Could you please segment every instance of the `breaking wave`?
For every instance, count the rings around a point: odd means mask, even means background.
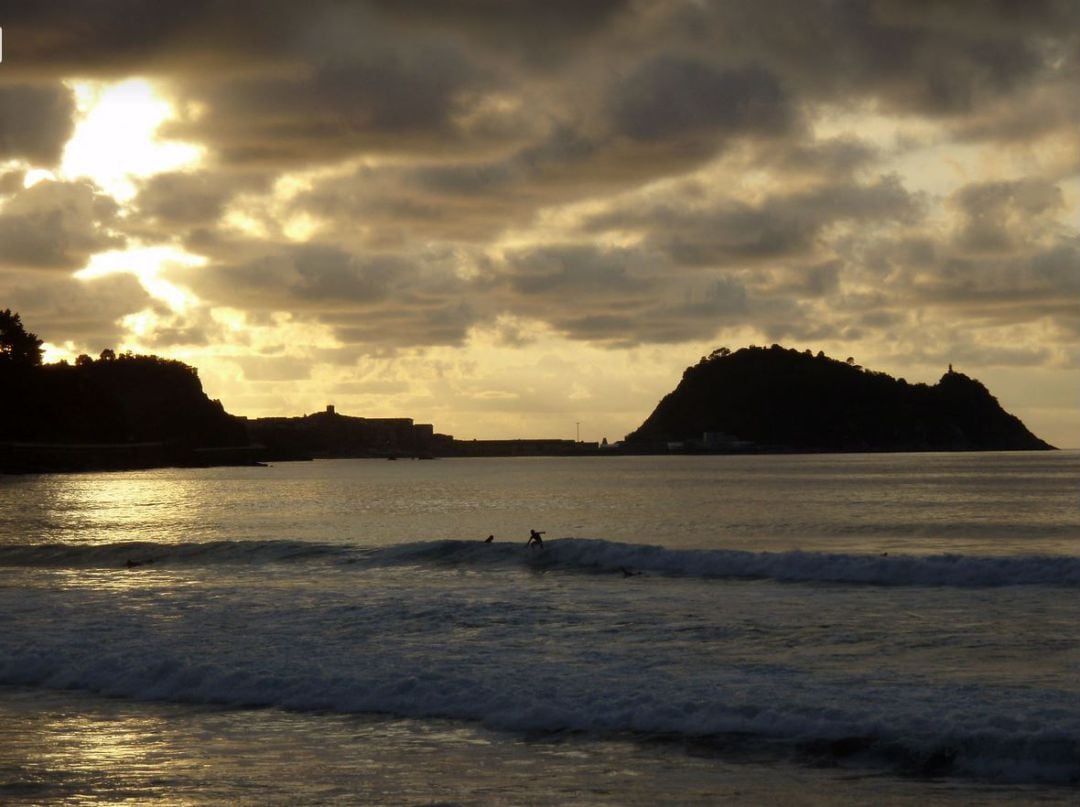
[[[114,697],[245,708],[270,707],[306,712],[468,720],[496,730],[529,733],[585,733],[603,736],[620,735],[703,744],[721,755],[770,754],[833,764],[880,767],[918,776],[950,775],[1005,782],[1073,784],[1080,782],[1080,716],[1065,693],[1021,693],[1017,702],[995,704],[995,692],[971,688],[959,702],[956,694],[929,687],[851,688],[842,682],[806,682],[798,687],[765,676],[756,681],[734,675],[706,686],[678,686],[651,675],[642,680],[630,674],[614,690],[610,679],[598,683],[587,671],[561,680],[558,686],[522,686],[518,670],[497,668],[500,675],[479,676],[474,668],[456,669],[434,658],[412,670],[357,658],[351,671],[330,676],[273,659],[237,664],[235,659],[184,654],[158,644],[117,653],[17,649],[0,660],[0,684],[92,691]],[[949,702],[948,713],[939,712],[941,702]]]
[[[128,542],[97,545],[60,544],[0,545],[0,566],[81,567],[115,567],[153,565],[252,565],[274,563],[326,563],[347,565],[364,569],[393,566],[441,567],[454,566],[496,569],[516,568],[534,571],[747,580],[773,580],[778,582],[947,587],[991,587],[1033,585],[1069,588],[1080,588],[1080,557],[1046,555],[978,556],[947,554],[929,556],[788,551],[784,552],[756,552],[736,550],[684,550],[595,539],[549,539],[540,551],[519,544],[450,540],[416,542],[378,548],[284,540],[180,543]]]
[[[527,549],[519,544],[485,544],[472,541],[438,541],[407,544],[376,550],[350,561],[369,565],[424,564],[457,565],[507,565],[548,570],[676,576],[709,579],[757,579],[804,583],[843,583],[890,586],[995,587],[1013,585],[1040,585],[1072,588],[1080,586],[1080,558],[1061,556],[1012,556],[992,557],[951,554],[931,556],[878,555],[792,551],[784,552],[756,552],[732,550],[681,550],[592,539],[565,538],[547,541],[542,550]]]

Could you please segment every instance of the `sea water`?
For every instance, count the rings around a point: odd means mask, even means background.
[[[1080,453],[1049,453],[326,461],[240,468],[0,478],[0,802],[14,804],[348,804],[1075,803],[1080,794]],[[543,549],[525,547],[530,528],[545,531]]]

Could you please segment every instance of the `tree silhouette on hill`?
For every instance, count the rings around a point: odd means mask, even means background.
[[[27,331],[22,324],[20,315],[4,308],[0,313],[0,364],[21,367],[36,367],[41,365],[43,354],[41,347],[43,343],[35,334]]]
[[[148,355],[118,354],[112,349],[103,350],[98,361],[81,354],[74,363],[42,364],[41,339],[25,330],[18,314],[0,310],[0,414],[0,441],[57,444],[115,444],[161,442],[197,448],[246,445],[248,441],[244,422],[226,413],[220,402],[210,400],[203,390],[196,369],[181,362]]]

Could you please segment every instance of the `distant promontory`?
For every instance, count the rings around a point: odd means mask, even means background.
[[[915,451],[1044,450],[1054,448],[1031,433],[1017,417],[1005,412],[983,384],[950,368],[935,385],[914,384],[846,362],[774,345],[768,348],[750,347],[731,352],[723,347],[686,370],[676,389],[664,397],[643,424],[626,438],[627,447],[645,450],[762,451]]]
[[[104,350],[97,360],[83,354],[73,363],[42,364],[41,339],[24,329],[17,313],[0,310],[0,472],[46,472],[126,469],[181,465],[249,464],[256,460],[243,421],[227,413],[220,402],[206,397],[195,368],[174,360]]]
[[[235,417],[205,394],[195,368],[171,359],[105,350],[95,359],[83,354],[72,363],[43,364],[42,340],[24,328],[17,312],[0,309],[0,473],[114,470],[177,466],[248,465],[270,460],[358,457],[416,457],[571,456],[670,453],[1031,450],[1052,449],[1005,410],[981,383],[950,368],[936,385],[914,384],[846,362],[779,347],[716,351],[685,371],[681,382],[625,441],[611,445],[565,439],[457,440],[411,418],[371,418],[340,415],[331,404],[324,411],[297,417]]]

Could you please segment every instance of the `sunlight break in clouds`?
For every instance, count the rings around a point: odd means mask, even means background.
[[[69,178],[88,177],[119,201],[129,201],[137,190],[131,179],[196,165],[202,157],[205,149],[194,144],[160,140],[155,136],[159,127],[175,115],[171,104],[157,95],[152,85],[144,79],[134,78],[120,82],[74,81],[68,82],[75,94],[80,119],[64,151],[60,173]]]
[[[166,304],[175,312],[183,312],[195,306],[198,300],[192,293],[160,277],[159,273],[173,267],[198,267],[206,264],[206,260],[171,246],[144,246],[99,253],[92,256],[87,266],[74,276],[79,279],[88,280],[119,272],[130,273],[138,279],[148,294]]]
[[[60,172],[63,177],[71,179],[87,177],[123,205],[130,203],[137,191],[135,181],[167,171],[196,166],[205,150],[194,144],[159,140],[156,133],[161,125],[174,117],[173,105],[157,95],[151,83],[143,79],[134,78],[117,83],[86,81],[69,81],[75,96],[80,119],[64,151]],[[169,268],[204,266],[207,260],[170,245],[144,245],[129,241],[127,249],[96,253],[75,277],[84,281],[120,272],[133,274],[150,296],[165,303],[175,313],[188,312],[198,304],[198,297],[159,276]],[[137,339],[154,329],[159,318],[153,312],[143,311],[126,316],[122,321],[131,336]],[[122,215],[131,212],[121,207]]]

